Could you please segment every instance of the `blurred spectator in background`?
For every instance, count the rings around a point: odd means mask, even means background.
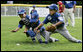
[[[7,1],[7,4],[13,4],[13,1]]]
[[[62,1],[60,1],[56,3],[59,5],[59,13],[60,13],[63,18],[64,16],[63,10],[64,10],[62,6],[63,5]]]

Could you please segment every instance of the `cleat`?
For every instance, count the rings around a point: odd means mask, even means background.
[[[55,42],[60,40],[56,39],[55,38]]]
[[[53,39],[51,40],[50,38],[49,42],[52,43],[60,40],[57,39]]]
[[[42,43],[43,43],[41,39],[37,41],[41,44]]]
[[[47,40],[46,42],[45,40],[45,44],[48,44]]]
[[[82,41],[80,40],[78,40],[77,43],[82,43]]]

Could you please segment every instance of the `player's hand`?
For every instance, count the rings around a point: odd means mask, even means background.
[[[75,13],[75,10],[73,10],[73,13]]]
[[[35,28],[34,31],[37,31],[38,28]]]
[[[40,33],[40,30],[37,30],[37,33]]]
[[[23,17],[26,17],[26,14],[23,14]]]
[[[55,26],[57,25],[53,24],[50,26],[57,27]]]
[[[16,32],[18,31],[13,30],[10,32]]]
[[[50,25],[53,27],[55,27],[56,30],[56,25],[54,24]]]

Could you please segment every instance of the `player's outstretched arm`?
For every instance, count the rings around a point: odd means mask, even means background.
[[[20,28],[19,27],[17,28],[16,29],[11,31],[12,32],[17,32]]]
[[[63,22],[60,21],[55,24],[52,24],[52,26],[56,26],[55,27],[63,23]]]
[[[25,28],[24,33],[26,33],[28,29],[27,29],[26,25]]]

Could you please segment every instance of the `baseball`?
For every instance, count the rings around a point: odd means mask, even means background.
[[[19,43],[15,44],[19,46],[20,44]]]

